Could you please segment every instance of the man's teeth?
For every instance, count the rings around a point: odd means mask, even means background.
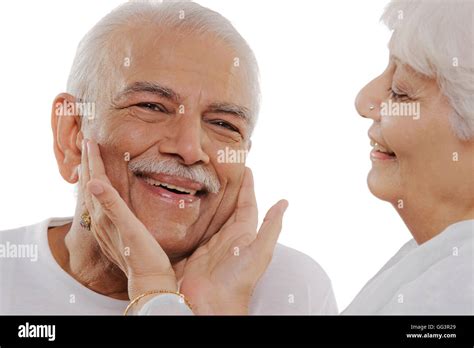
[[[197,191],[184,188],[166,183],[163,183],[148,177],[145,177],[144,180],[149,184],[155,186],[161,186],[184,193],[185,194],[195,195]]]
[[[370,144],[376,151],[378,151],[384,153],[386,153],[390,155],[396,155],[392,151],[387,149],[379,144],[372,140],[371,139]]]

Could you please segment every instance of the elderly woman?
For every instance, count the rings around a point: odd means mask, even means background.
[[[360,115],[373,121],[368,133],[373,149],[370,154],[372,168],[368,176],[368,186],[375,196],[392,204],[408,227],[414,239],[405,244],[367,284],[344,312],[348,314],[474,314],[474,260],[473,256],[474,212],[474,62],[473,1],[448,1],[440,2],[418,1],[392,1],[381,18],[393,32],[389,45],[390,57],[386,70],[363,88],[356,98],[356,108]]]

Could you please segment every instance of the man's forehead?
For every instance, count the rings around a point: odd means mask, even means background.
[[[216,38],[209,35],[197,38],[192,36],[183,37],[176,33],[162,33],[155,38],[152,32],[148,31],[145,38],[135,33],[140,39],[129,41],[132,36],[122,39],[123,46],[115,49],[122,57],[117,60],[124,63],[120,70],[122,77],[122,88],[117,92],[123,92],[126,87],[133,91],[133,82],[152,82],[157,85],[172,89],[175,95],[182,97],[200,94],[211,97],[215,96],[221,99],[236,99],[231,101],[238,103],[247,104],[249,99],[247,84],[248,71],[244,65],[239,63],[238,53],[228,45]],[[139,85],[141,90],[145,90],[146,85]],[[163,93],[167,92],[163,89]]]
[[[170,68],[177,65],[172,63],[186,63],[191,64],[196,68],[206,68],[212,65],[213,70],[232,71],[235,66],[232,64],[235,57],[240,56],[234,47],[225,42],[216,35],[211,33],[199,33],[189,29],[176,29],[153,25],[149,25],[141,27],[125,29],[123,33],[118,33],[117,42],[118,48],[123,47],[122,51],[132,57],[137,63],[150,65],[152,63]]]

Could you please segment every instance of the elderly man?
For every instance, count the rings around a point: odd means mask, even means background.
[[[52,122],[55,155],[61,175],[67,182],[80,184],[77,207],[73,218],[47,220],[38,224],[0,233],[1,243],[11,247],[38,246],[37,262],[17,257],[1,258],[0,314],[120,314],[124,312],[139,314],[307,314],[338,313],[329,279],[317,263],[299,252],[276,244],[287,202],[282,200],[271,208],[257,234],[257,211],[251,172],[238,157],[221,154],[241,154],[250,149],[250,139],[258,111],[259,90],[257,65],[253,54],[245,41],[225,18],[196,4],[173,2],[157,3],[138,2],[124,4],[102,19],[85,37],[79,45],[68,83],[68,93],[59,94],[53,103]]]

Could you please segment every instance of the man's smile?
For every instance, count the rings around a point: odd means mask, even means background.
[[[178,205],[186,203],[191,203],[201,199],[205,195],[208,193],[202,184],[191,180],[176,176],[172,176],[163,174],[140,172],[134,174],[139,180],[151,193],[156,194],[169,201],[170,200]]]

